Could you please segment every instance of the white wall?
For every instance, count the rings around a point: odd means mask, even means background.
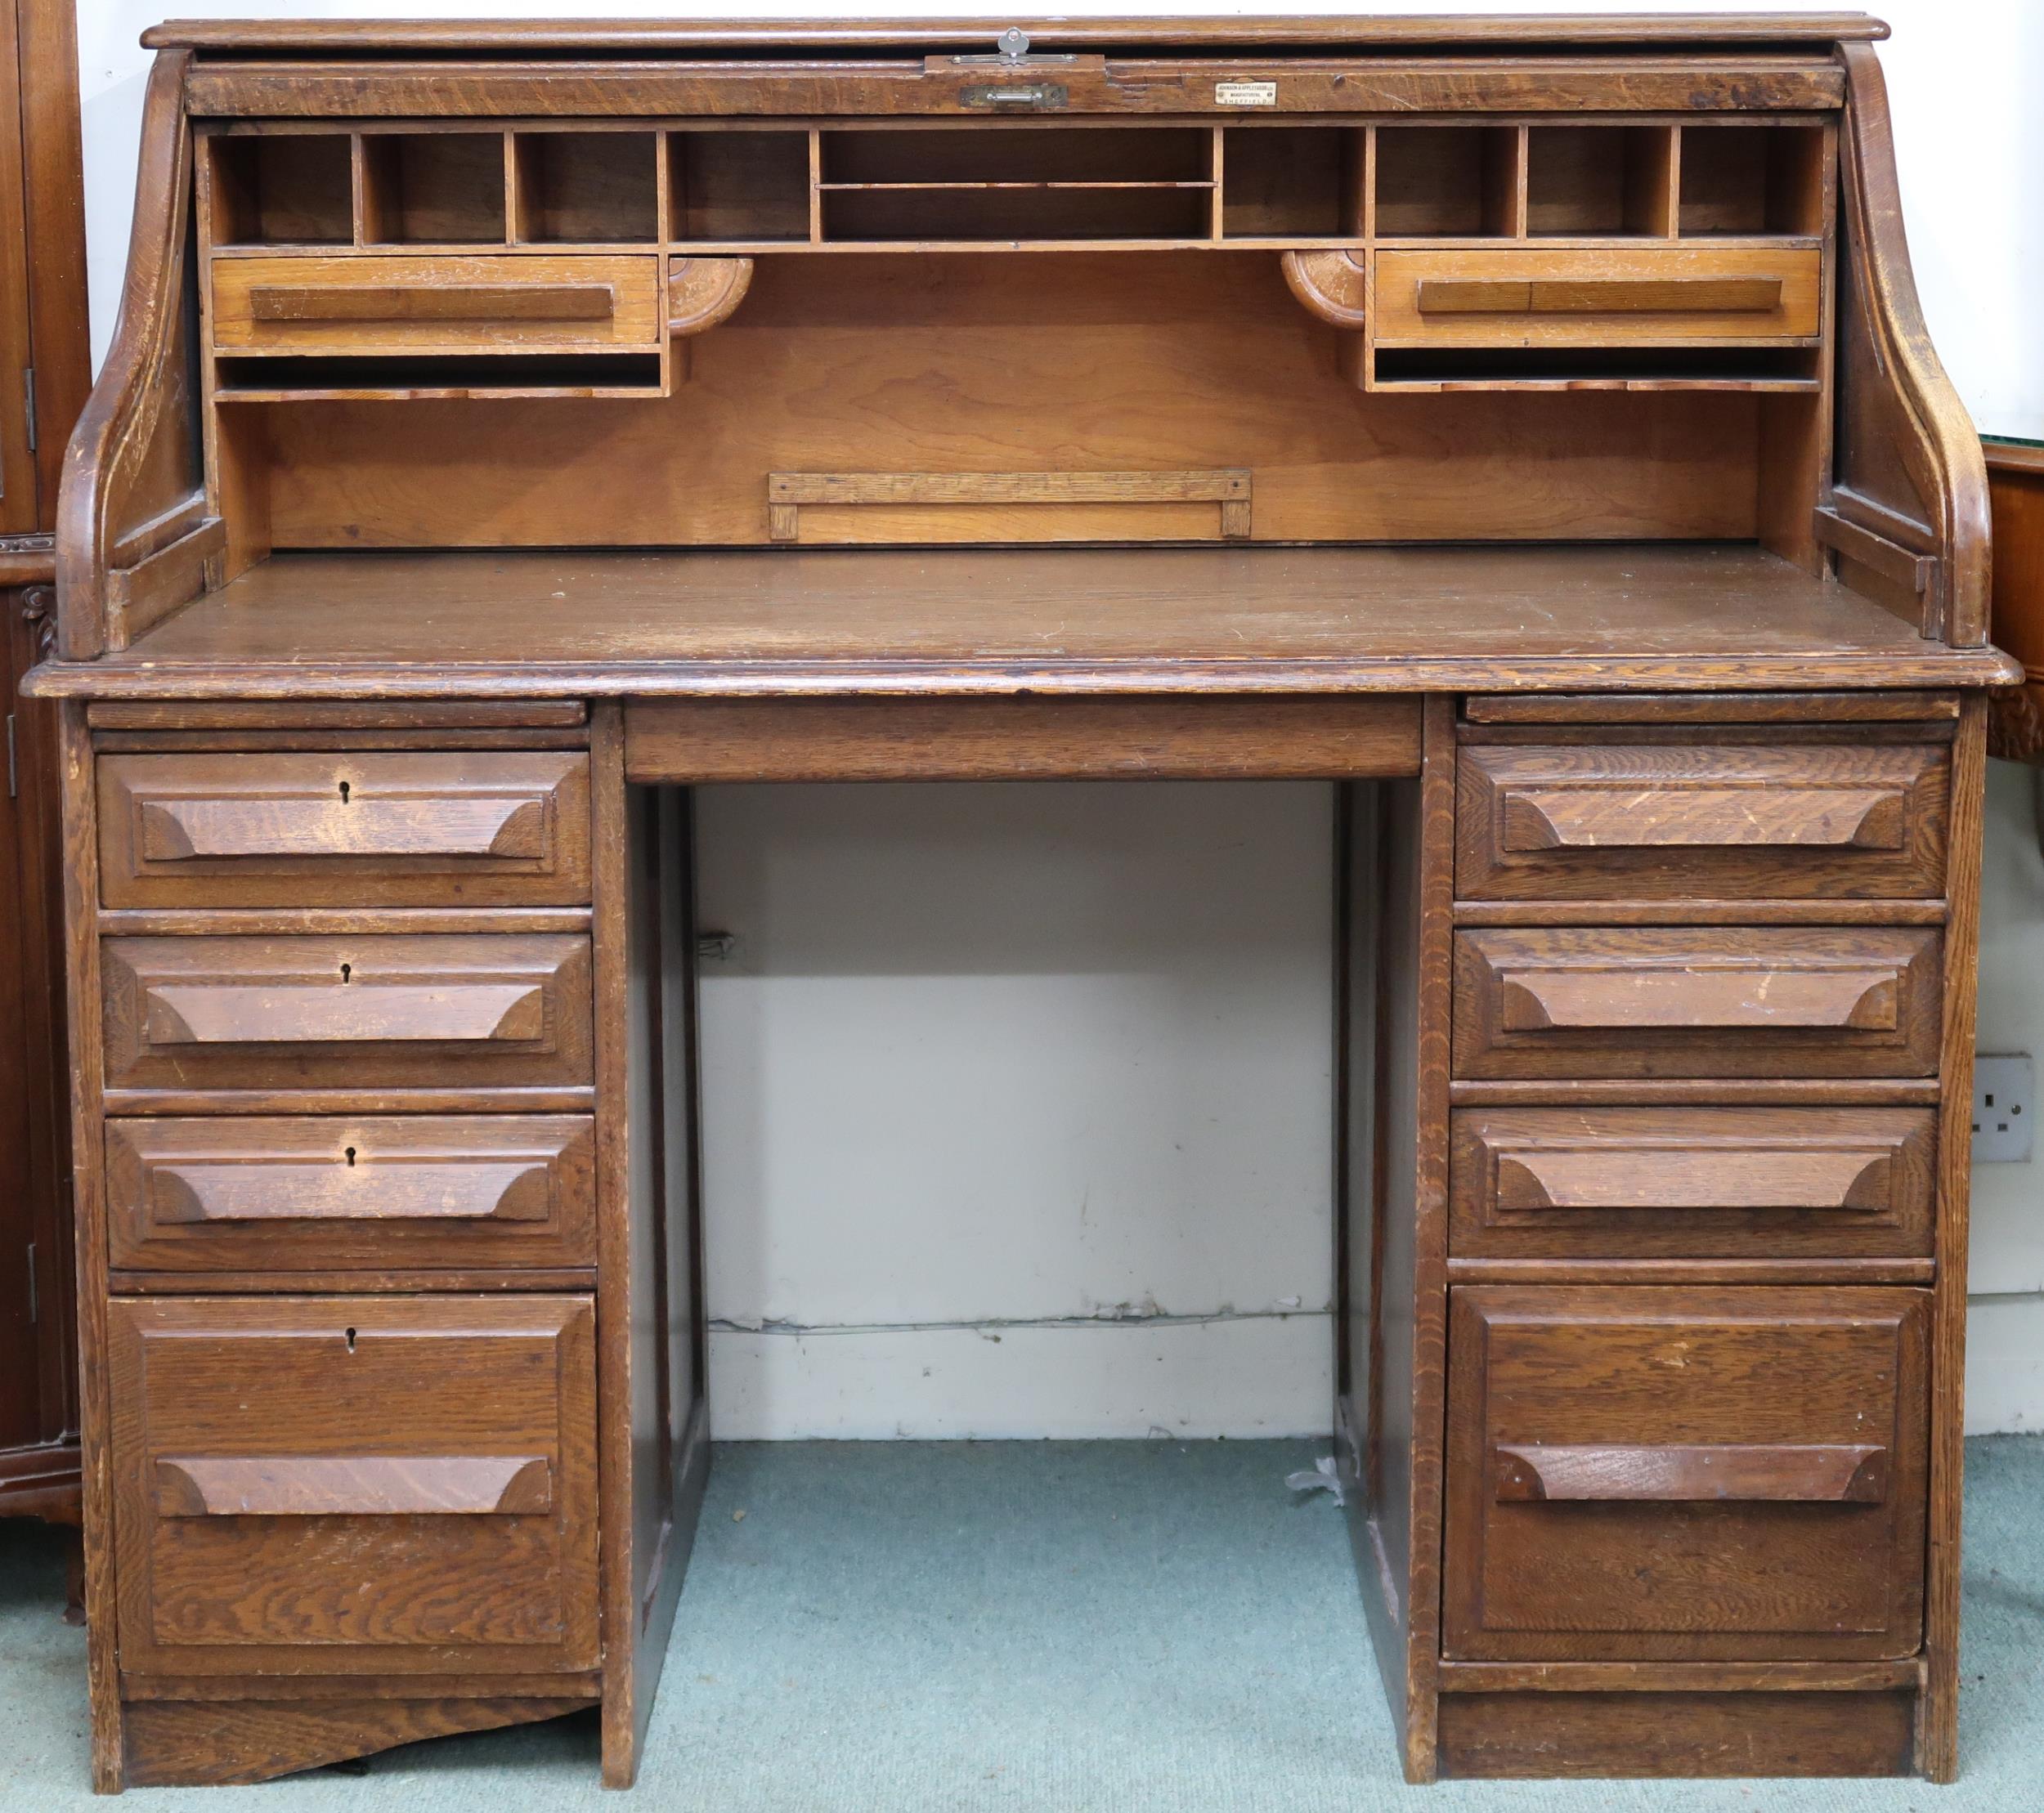
[[[1325,1427],[1329,1385],[1327,791],[1312,786],[1141,786],[715,790],[703,802],[704,916],[741,940],[705,985],[714,1421],[729,1436],[1311,1432]],[[1966,403],[1988,432],[2044,438],[2044,341],[2030,319],[2044,280],[2044,235],[2034,201],[2044,163],[2044,9],[2015,0],[1897,0],[1885,52],[1914,266],[1934,334]],[[1969,1422],[1980,1428],[2044,1426],[2044,1206],[2030,1165],[1983,1167],[1976,1180]],[[119,291],[146,59],[133,42],[164,0],[79,0],[94,343],[104,351]],[[2024,772],[1992,776],[1983,949],[1982,1049],[2044,1052],[2044,878]],[[657,0],[208,0],[204,13],[239,16],[817,16],[816,0],[708,7]],[[1185,3],[1066,6],[1065,13],[1311,11],[1297,0],[1234,8]],[[885,7],[897,16],[956,15],[956,0]],[[1572,11],[1643,9],[1569,0]]]

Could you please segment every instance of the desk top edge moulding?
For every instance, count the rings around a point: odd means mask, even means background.
[[[1337,1439],[1366,1615],[1409,1775],[1954,1775],[1969,1092],[1988,696],[2023,670],[1989,644],[1987,471],[1921,318],[1904,241],[1875,19],[1809,15],[711,23],[175,22],[156,28],[120,320],[63,465],[56,651],[27,685],[61,707],[94,1784],[252,1782],[421,1738],[601,1708],[604,1780],[633,1781],[708,1467],[691,788],[727,781],[1223,777],[1331,781],[1338,800]]]

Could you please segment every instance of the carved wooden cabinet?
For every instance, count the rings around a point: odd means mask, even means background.
[[[2021,671],[1987,643],[1987,493],[1979,447],[1928,344],[1903,246],[1875,21],[1783,17],[1063,22],[1032,34],[971,25],[179,25],[158,29],[122,329],[68,458],[58,647],[29,683],[61,713],[96,1783],[249,1781],[423,1736],[601,1708],[606,1781],[633,1779],[707,1468],[690,789],[724,781],[1154,777],[1317,778],[1336,795],[1337,1440],[1368,1621],[1410,1776],[1955,1773],[1968,1117],[1988,693]]]

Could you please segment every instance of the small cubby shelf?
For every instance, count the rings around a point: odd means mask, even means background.
[[[1828,231],[1832,168],[1825,126],[1726,120],[1627,125],[1569,119],[1505,124],[1230,123],[1216,126],[1002,122],[754,126],[743,121],[616,128],[510,126],[501,129],[217,130],[207,138],[211,243],[222,248],[423,246],[657,246],[706,252],[911,249],[931,245],[997,248],[1091,242],[1121,246],[1363,246],[1368,244],[1819,238]]]

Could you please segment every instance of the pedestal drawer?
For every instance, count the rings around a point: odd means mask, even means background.
[[[588,759],[583,752],[333,752],[104,756],[97,768],[102,892],[109,906],[584,905],[590,899]]]
[[[1457,1257],[1647,1259],[1928,1256],[1932,1251],[1937,1118],[1929,1108],[1539,1107],[1463,1108],[1452,1116],[1450,1248]]]
[[[530,253],[218,257],[211,262],[213,342],[226,353],[302,352],[352,356],[392,352],[486,353],[657,349],[665,327],[659,312],[659,259],[653,253],[592,255]]]
[[[1941,934],[1933,928],[1741,928],[1481,929],[1457,933],[1455,944],[1454,1071],[1464,1077],[1920,1077],[1934,1073],[1939,1059]]]
[[[581,935],[352,937],[109,938],[102,942],[103,1023],[108,1086],[289,1090],[293,1088],[473,1087],[514,1084],[586,1085],[591,1076],[589,941]]]
[[[1590,249],[1519,248],[1383,250],[1375,260],[1375,338],[1383,347],[1598,347],[1705,344],[1732,341],[1807,344],[1820,333],[1822,254],[1815,247],[1728,248],[1692,245]]]
[[[1451,1296],[1444,1613],[1446,1653],[1465,1659],[1822,1659],[1901,1658],[1915,1653],[1921,1638],[1926,1475],[1928,1292],[1895,1288],[1481,1288],[1458,1289]]]
[[[1948,749],[1937,745],[1790,745],[1783,746],[1618,742],[1548,746],[1465,746],[1458,759],[1457,894],[1468,899],[1666,899],[1935,898],[1943,891],[1950,769]]]
[[[105,1147],[110,1265],[118,1269],[239,1271],[585,1266],[594,1264],[593,1121],[586,1116],[151,1117],[109,1121]]]
[[[598,1662],[594,1310],[588,1297],[350,1297],[116,1300],[109,1307],[119,1657],[124,1672],[182,1675],[569,1671]]]

